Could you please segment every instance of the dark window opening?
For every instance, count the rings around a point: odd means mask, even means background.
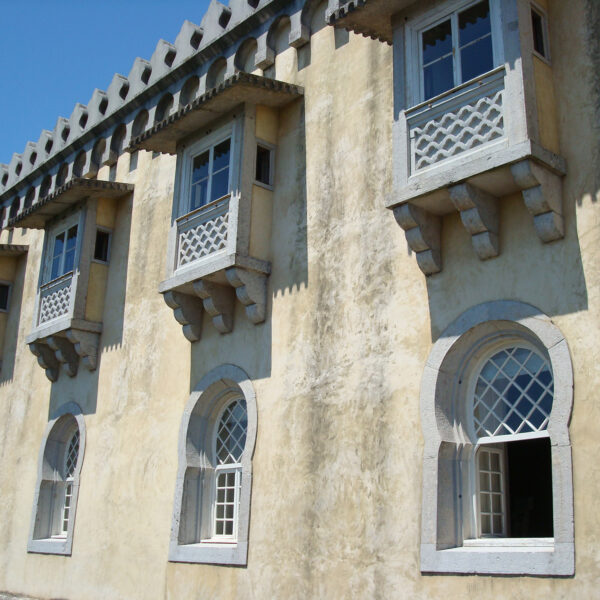
[[[531,12],[532,19],[533,43],[534,50],[543,57],[547,58],[546,54],[544,30],[544,21],[543,16],[533,9]]]
[[[257,146],[256,165],[256,181],[257,181],[266,185],[271,185],[271,150],[259,145]]]
[[[106,263],[108,262],[109,255],[110,233],[102,230],[97,230],[96,235],[94,254],[94,260]]]
[[[0,283],[0,311],[7,311],[8,309],[9,297],[10,287],[8,284],[4,284]]]
[[[506,444],[506,448],[508,467],[508,521],[509,527],[508,536],[517,538],[530,537],[553,537],[552,469],[550,438],[537,439],[511,442]]]

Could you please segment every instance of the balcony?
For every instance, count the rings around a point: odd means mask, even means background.
[[[158,287],[181,326],[185,337],[192,343],[201,338],[203,320],[206,314],[218,332],[225,334],[233,330],[236,299],[242,304],[247,320],[256,325],[266,319],[267,280],[271,270],[270,255],[271,223],[274,187],[273,156],[276,151],[279,111],[303,96],[302,89],[293,85],[245,73],[236,73],[133,140],[130,148],[177,154],[177,168],[171,225],[167,250],[167,277]]]
[[[108,261],[96,256],[97,235],[107,236],[115,226],[116,202],[133,191],[133,186],[129,184],[74,178],[49,195],[32,204],[10,220],[9,225],[30,228],[45,228],[44,254],[40,267],[40,282],[36,299],[32,331],[25,340],[50,380],[56,382],[62,368],[71,378],[76,375],[81,364],[90,371],[96,370],[98,346],[101,332],[108,272]],[[64,266],[57,275],[52,265],[56,259],[57,239],[63,249],[67,238],[67,231],[72,233],[72,261]]]

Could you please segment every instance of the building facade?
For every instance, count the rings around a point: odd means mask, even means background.
[[[594,0],[360,0],[340,1],[232,0],[227,7],[213,0],[200,25],[186,21],[174,43],[160,41],[150,60],[137,59],[127,77],[116,74],[106,92],[100,90],[0,169],[1,232],[0,237],[0,518],[0,591],[40,598],[96,599],[229,598],[593,598],[597,593],[600,522],[594,499],[600,494],[596,355],[600,330],[600,43],[600,9]]]

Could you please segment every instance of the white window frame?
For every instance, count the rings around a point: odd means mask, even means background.
[[[94,249],[91,262],[98,263],[98,264],[107,265],[110,263],[112,247],[112,237],[113,231],[109,228],[101,226],[96,226],[96,235],[94,238]],[[98,231],[106,233],[109,235],[108,242],[107,257],[106,262],[95,258],[95,243]]]
[[[460,69],[458,54],[457,25],[458,13],[480,2],[482,0],[449,0],[444,4],[408,20],[406,24],[406,40],[407,90],[407,106],[412,107],[424,102],[435,102],[435,99],[450,93],[457,87],[464,85],[467,81],[459,81]],[[452,21],[454,87],[428,99],[424,100],[424,83],[422,49],[422,34],[427,30],[449,19]],[[489,0],[493,55],[493,61],[492,70],[503,64],[504,60],[500,0]]]
[[[191,394],[182,419],[179,441],[179,465],[176,483],[169,555],[169,560],[173,562],[243,565],[247,564],[250,505],[252,480],[252,457],[256,440],[257,424],[257,410],[255,393],[248,375],[241,369],[233,365],[221,365],[204,376]],[[233,400],[243,398],[246,404],[247,424],[246,441],[240,462],[223,465],[223,470],[238,470],[240,483],[234,536],[214,536],[215,483],[218,469],[214,455],[216,428],[225,409]],[[194,475],[188,479],[192,470]]]
[[[258,186],[272,191],[274,187],[275,159],[275,151],[276,147],[272,144],[265,141],[259,138],[256,138],[256,149],[254,159],[254,167],[253,171],[254,175],[254,184]],[[256,180],[256,170],[258,154],[258,149],[259,145],[269,151],[269,183],[266,183]]]
[[[230,160],[228,186],[228,192],[224,197],[232,193],[239,178],[239,166],[238,148],[241,144],[240,124],[236,118],[226,125],[204,136],[184,149],[183,153],[182,168],[178,193],[178,209],[177,213],[180,217],[213,204],[222,198],[215,200],[195,209],[191,209],[192,179],[194,158],[206,151],[210,151],[218,144],[230,137]],[[212,176],[207,191],[207,198],[210,198],[210,191],[212,180]],[[212,152],[209,167],[209,174],[212,163]]]
[[[546,53],[544,56],[535,49],[533,31],[533,23],[531,23],[531,41],[533,54],[541,60],[550,65],[551,63],[551,55],[549,39],[548,18],[547,11],[534,1],[530,1],[530,12],[535,12],[541,17],[542,23],[542,33],[544,46]]]
[[[74,261],[72,272],[76,272],[79,266],[82,240],[84,233],[84,216],[85,210],[78,210],[62,219],[47,229],[43,275],[40,285],[44,285],[62,277],[72,271],[64,272],[52,280],[52,268],[54,249],[54,244],[57,236],[63,233],[67,233],[73,226],[77,226],[77,232]],[[65,254],[63,252],[62,266],[64,269],[64,258]]]
[[[497,301],[473,307],[448,326],[435,344],[427,361],[421,388],[421,417],[425,443],[423,473],[421,555],[421,570],[425,573],[478,573],[483,574],[568,576],[574,573],[574,544],[572,462],[568,426],[573,400],[573,372],[568,346],[561,332],[546,315],[530,305],[511,301]],[[471,410],[468,400],[470,373],[483,353],[488,359],[490,350],[496,344],[504,345],[515,340],[529,340],[548,361],[553,376],[554,394],[552,410],[546,431],[510,436],[513,440],[546,436],[550,439],[552,470],[553,538],[494,538],[478,537],[476,525],[476,459],[478,446],[471,436],[464,412]],[[501,435],[493,440],[501,443]]]
[[[81,470],[84,458],[86,435],[85,423],[81,409],[76,403],[68,402],[56,411],[48,423],[43,437],[38,458],[38,470],[27,550],[31,553],[71,555],[76,515]],[[76,466],[69,481],[63,477],[65,455],[76,428],[79,430],[79,446]],[[65,495],[67,482],[72,486],[68,523],[66,531],[63,526]],[[53,456],[58,452],[62,459],[60,466],[47,459]],[[58,422],[63,418],[72,417],[73,423],[64,425]],[[41,533],[50,530],[50,535],[45,536]],[[61,426],[66,428],[60,431]]]

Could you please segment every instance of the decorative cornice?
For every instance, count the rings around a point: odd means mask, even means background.
[[[45,224],[49,219],[62,212],[69,206],[87,197],[94,197],[117,198],[134,191],[134,185],[117,182],[85,179],[77,177],[70,180],[55,191],[8,220],[8,227],[39,228],[44,228]]]
[[[14,257],[19,256],[28,252],[28,246],[26,245],[2,244],[0,244],[0,257]]]
[[[329,6],[326,15],[326,20],[329,25],[347,30],[391,45],[393,40],[392,35],[391,16],[412,2],[399,2],[395,0],[351,0],[345,1],[335,0]]]
[[[133,151],[140,149],[174,154],[178,142],[211,121],[228,112],[241,103],[252,102],[274,107],[282,106],[303,95],[303,88],[292,84],[243,72],[238,72],[205,93],[138,136],[132,139],[128,150]]]

